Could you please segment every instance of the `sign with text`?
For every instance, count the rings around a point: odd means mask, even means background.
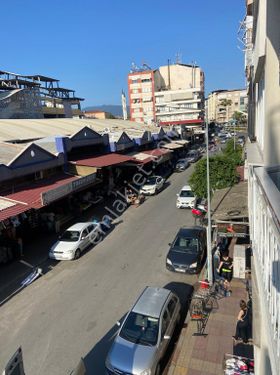
[[[92,174],[78,178],[75,180],[48,191],[46,192],[41,193],[41,201],[44,206],[49,204],[68,195],[73,192],[74,192],[91,184],[96,180],[96,173]]]

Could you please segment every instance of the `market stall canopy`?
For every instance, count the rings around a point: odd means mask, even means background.
[[[170,142],[172,143],[167,143],[161,146],[164,148],[171,150],[182,148],[184,146],[181,144],[179,144],[175,142]]]
[[[121,164],[128,161],[133,161],[133,157],[125,155],[114,153],[109,154],[100,156],[77,160],[75,162],[71,162],[74,164],[84,166],[94,167],[98,168],[107,167],[109,166]]]
[[[241,182],[231,187],[214,191],[213,197],[211,201],[211,205],[212,219],[216,221],[227,221],[238,220],[242,221],[248,217],[248,184],[246,180],[245,182]]]

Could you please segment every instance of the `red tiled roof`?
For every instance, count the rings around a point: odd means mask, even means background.
[[[76,176],[71,176],[64,174],[62,174],[52,178],[44,180],[36,181],[24,186],[20,186],[14,193],[8,194],[2,194],[2,197],[7,198],[16,202],[16,205],[0,211],[0,221],[28,210],[32,208],[38,209],[42,207],[41,197],[41,193],[43,193],[54,189],[60,186],[67,184],[72,181],[80,178]]]
[[[170,154],[172,151],[165,149],[160,148],[156,148],[156,149],[145,151],[142,152],[150,155],[152,155],[152,157],[158,157],[163,155]]]
[[[100,168],[103,167],[119,164],[129,161],[133,161],[134,160],[132,157],[125,155],[114,153],[110,154],[109,154],[101,156],[84,159],[76,160],[74,163],[77,165],[87,166]]]

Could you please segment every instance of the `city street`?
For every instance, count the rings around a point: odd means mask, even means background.
[[[149,198],[138,209],[132,206],[116,220],[117,224],[113,231],[97,246],[83,255],[79,260],[60,262],[49,272],[13,298],[1,308],[0,333],[0,369],[18,347],[22,345],[26,375],[56,375],[69,374],[76,366],[80,357],[84,357],[89,374],[104,375],[104,362],[113,336],[117,329],[116,322],[122,319],[146,285],[167,287],[178,292],[185,303],[192,286],[198,277],[171,273],[165,269],[165,259],[168,249],[168,243],[172,241],[180,226],[194,224],[194,220],[189,210],[180,210],[176,208],[176,194],[185,183],[193,168],[192,165],[188,170],[180,174],[174,174],[169,178],[166,189],[156,196]]]

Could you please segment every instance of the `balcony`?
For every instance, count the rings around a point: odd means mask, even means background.
[[[280,166],[267,168],[260,166],[256,167],[251,164],[249,168],[249,203],[250,226],[253,254],[253,263],[254,267],[253,282],[255,278],[255,296],[253,299],[255,328],[254,338],[256,361],[262,369],[255,373],[276,374],[280,374]]]

